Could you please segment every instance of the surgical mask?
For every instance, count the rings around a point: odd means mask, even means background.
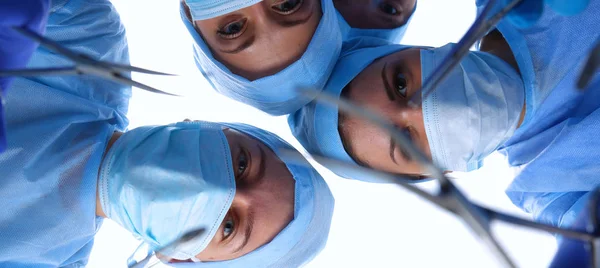
[[[177,239],[187,232],[205,227],[206,233],[190,241],[161,253],[170,257],[182,260],[191,259],[205,249],[217,231],[231,205],[235,192],[235,183],[230,151],[227,140],[220,125],[207,122],[184,122],[165,126],[142,127],[126,132],[115,143],[104,158],[100,171],[98,188],[102,208],[107,216],[155,249],[164,247]]]
[[[262,1],[263,0],[185,0],[185,2],[188,6],[193,20],[204,20],[209,19],[230,13],[240,9],[248,7],[253,5]]]
[[[340,54],[342,45],[342,37],[338,23],[334,6],[332,0],[320,0],[323,15],[311,40],[302,57],[275,74],[267,76],[251,81],[234,73],[215,58],[210,49],[187,16],[183,7],[180,8],[181,19],[194,40],[194,55],[196,64],[202,74],[215,90],[221,94],[235,100],[252,106],[269,114],[277,116],[292,113],[313,100],[303,95],[298,89],[309,89],[322,90],[326,83]]]
[[[510,137],[517,128],[524,102],[525,89],[521,77],[514,68],[496,56],[482,52],[470,52],[437,88],[423,101],[422,108],[426,132],[434,163],[446,170],[453,171],[471,171],[479,168],[484,158],[494,151]],[[449,44],[439,48],[429,50],[421,49],[421,61],[422,81],[426,81],[452,50],[455,44]]]

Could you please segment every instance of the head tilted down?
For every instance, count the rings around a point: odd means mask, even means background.
[[[334,202],[333,198],[324,180],[313,168],[286,163],[277,156],[280,149],[291,149],[290,145],[271,133],[248,125],[204,122],[183,122],[165,126],[141,127],[125,133],[112,145],[105,157],[100,170],[98,193],[101,209],[104,214],[155,248],[162,248],[188,232],[201,228],[207,229],[204,234],[167,251],[159,252],[179,265],[227,267],[294,267],[310,260],[324,247],[328,235]]]
[[[409,100],[416,94],[422,94],[419,90],[423,83],[443,61],[455,45],[451,44],[438,48],[409,47],[397,45],[387,45],[375,39],[362,38],[353,40],[352,44],[347,44],[324,91],[338,97],[342,96],[355,103],[382,115],[408,136],[417,147],[436,164],[448,171],[470,171],[480,167],[482,159],[491,153],[512,135],[522,120],[525,93],[522,80],[517,70],[502,59],[492,54],[483,52],[470,52],[442,83],[416,107],[409,105]],[[289,117],[289,122],[294,134],[309,151],[342,160],[397,174],[411,175],[416,179],[423,179],[424,169],[409,157],[391,138],[387,132],[360,118],[338,112],[337,107],[314,102]],[[352,177],[354,174],[338,174],[345,177]]]

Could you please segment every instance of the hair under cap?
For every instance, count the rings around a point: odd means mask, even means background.
[[[218,267],[239,268],[254,267],[258,268],[265,267],[299,267],[311,261],[325,246],[330,228],[334,205],[334,199],[325,181],[313,167],[288,163],[284,162],[295,180],[294,219],[270,242],[247,254],[233,260],[212,262],[169,264],[178,267]],[[222,123],[223,127],[228,127],[246,134],[262,142],[278,155],[281,148],[295,150],[292,146],[273,133],[245,124]]]
[[[238,101],[252,106],[272,115],[282,115],[292,113],[311,101],[311,99],[302,96],[297,89],[304,88],[310,88],[321,90],[327,81],[340,54],[342,43],[342,36],[335,9],[331,0],[321,0],[323,15],[310,43],[301,58],[276,74],[268,76],[252,81],[233,73],[224,65],[214,58],[209,48],[186,15],[185,9],[182,4],[180,10],[182,20],[194,40],[194,54],[197,67],[215,90],[221,94]]]

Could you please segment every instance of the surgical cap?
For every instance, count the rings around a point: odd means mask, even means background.
[[[273,240],[259,248],[239,258],[227,261],[172,264],[176,267],[227,267],[231,268],[240,267],[299,267],[313,259],[324,247],[327,240],[333,213],[334,199],[325,181],[310,164],[304,165],[285,163],[290,172],[295,180],[294,218]],[[289,149],[294,150],[292,146],[272,133],[249,125],[224,123],[224,126],[240,131],[262,142],[278,155],[281,149]]]
[[[288,122],[293,134],[309,152],[351,163],[356,164],[345,150],[338,129],[338,107],[317,101],[313,101],[290,116]],[[349,83],[375,60],[398,51],[408,48],[407,46],[397,45],[391,45],[383,39],[367,37],[353,39],[344,44],[342,55],[336,65],[330,79],[325,87],[324,92],[334,97],[339,97],[345,87]],[[371,179],[367,176],[362,176],[358,174],[350,174],[346,171],[332,168],[333,172],[342,177],[356,179],[371,182],[378,182]]]
[[[204,76],[216,91],[228,97],[256,108],[273,115],[282,115],[292,113],[312,100],[303,96],[296,90],[300,88],[311,88],[321,90],[324,86],[340,53],[342,44],[342,37],[335,9],[331,0],[321,0],[323,15],[309,45],[301,58],[278,73],[252,81],[233,73],[213,56],[210,49],[187,16],[183,4],[180,9],[181,18],[195,42],[194,51],[196,65]],[[193,15],[195,10],[190,10]]]

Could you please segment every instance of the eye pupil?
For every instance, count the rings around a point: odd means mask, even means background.
[[[230,25],[229,25],[226,30],[226,31],[228,34],[232,34],[236,33],[240,31],[242,27],[241,26],[239,23],[235,23]]]
[[[302,1],[303,0],[288,0],[277,5],[273,6],[277,11],[285,13],[290,13],[299,6]]]
[[[242,154],[240,154],[238,162],[238,170],[239,174],[241,174],[247,169],[248,165],[248,161],[246,156],[243,152]]]
[[[393,6],[388,4],[383,3],[385,4],[380,5],[382,6],[380,7],[383,12],[388,14],[390,15],[394,15],[398,14],[398,10]]]
[[[229,236],[233,231],[234,225],[232,220],[227,220],[224,226],[223,231],[225,237]]]
[[[396,78],[397,89],[398,93],[402,95],[404,97],[406,97],[407,86],[407,82],[405,76],[402,74],[398,74]]]

